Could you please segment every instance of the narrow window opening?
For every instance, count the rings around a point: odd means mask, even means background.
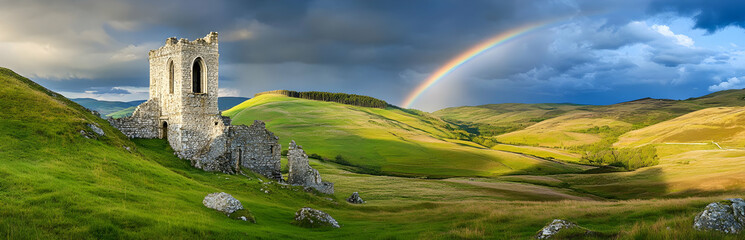
[[[174,65],[172,61],[169,61],[168,71],[169,83],[169,93],[172,94],[174,93]]]
[[[192,89],[194,93],[203,93],[203,73],[204,69],[203,68],[202,60],[201,58],[197,58],[194,62],[192,72]]]

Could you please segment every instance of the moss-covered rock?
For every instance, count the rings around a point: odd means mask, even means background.
[[[337,221],[328,214],[322,211],[306,207],[304,207],[297,211],[294,219],[293,224],[303,227],[309,228],[330,227],[338,228],[340,227]]]

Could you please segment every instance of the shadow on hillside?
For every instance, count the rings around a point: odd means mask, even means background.
[[[558,176],[558,178],[565,181],[571,189],[609,199],[646,199],[663,197],[667,195],[669,188],[668,184],[665,182],[664,175],[661,168],[656,167],[652,167],[629,172],[602,173],[598,174],[576,174],[565,176]]]

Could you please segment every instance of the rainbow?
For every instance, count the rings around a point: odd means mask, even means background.
[[[525,34],[533,30],[540,28],[556,21],[555,18],[554,20],[539,22],[526,25],[503,32],[485,41],[484,41],[462,53],[437,70],[422,83],[415,88],[406,98],[402,104],[404,108],[409,108],[424,92],[446,76],[470,60],[490,49],[500,45],[510,40]]]

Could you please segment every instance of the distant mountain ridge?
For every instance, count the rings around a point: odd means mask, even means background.
[[[91,98],[77,98],[73,99],[69,99],[89,109],[94,110],[104,115],[108,115],[131,107],[134,107],[146,101],[144,100],[139,100],[126,102],[120,101],[111,101],[99,100]]]
[[[118,101],[112,101],[98,100],[90,98],[77,98],[71,100],[89,109],[94,110],[108,117],[118,118],[131,115],[137,106],[146,100],[139,100],[126,102]],[[249,99],[244,97],[218,97],[218,107],[220,111],[224,111]]]

